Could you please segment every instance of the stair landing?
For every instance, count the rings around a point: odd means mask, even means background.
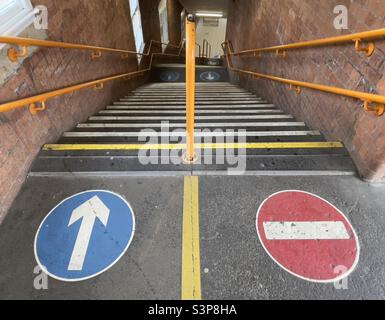
[[[158,64],[153,67],[151,74],[151,81],[154,82],[179,83],[186,83],[186,65],[174,63],[175,64]],[[220,66],[200,65],[196,65],[196,82],[198,83],[229,82],[229,77],[227,68]]]

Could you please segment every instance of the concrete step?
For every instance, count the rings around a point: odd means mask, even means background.
[[[84,175],[91,174],[93,175],[98,174],[110,176],[113,173],[124,174],[124,172],[128,173],[131,175],[140,174],[141,176],[146,175],[154,175],[154,172],[162,172],[166,175],[174,175],[179,172],[184,172],[187,174],[191,172],[191,168],[190,165],[180,164],[176,165],[172,163],[165,165],[166,164],[152,165],[145,165],[141,164],[137,156],[132,157],[66,157],[46,158],[42,157],[37,159],[32,167],[29,175],[33,176],[62,175],[68,174],[75,175],[79,174]]]
[[[163,121],[186,121],[186,115],[182,116],[170,116],[166,117],[162,116],[93,116],[89,118],[89,122],[122,122],[145,121],[149,121],[147,122],[156,121],[160,122]],[[236,121],[264,120],[281,120],[294,119],[291,115],[280,114],[278,115],[253,115],[243,116],[245,115],[237,116],[231,116],[227,115],[219,116],[196,116],[195,118],[197,122],[202,121],[212,121],[219,122],[224,120],[233,122]]]
[[[238,115],[242,114],[246,115],[267,114],[280,114],[284,111],[277,109],[256,109],[258,110],[251,109],[247,109],[239,110],[232,108],[234,109],[222,110],[215,110],[213,109],[209,110],[205,110],[199,109],[195,111],[196,116],[208,114],[213,115]],[[110,110],[104,110],[99,112],[98,115],[144,115],[162,115],[166,116],[173,115],[186,115],[186,110],[121,110],[123,109],[118,110],[114,110],[108,109]]]
[[[141,88],[158,87],[173,87],[182,86],[185,84],[181,83],[152,83],[150,82],[141,86]],[[196,83],[196,86],[207,87],[216,86],[214,87],[221,86],[228,86],[239,87],[238,85],[230,82],[225,82],[213,83],[207,82],[209,83]]]
[[[261,101],[262,99],[257,97],[251,96],[234,97],[232,96],[223,96],[219,97],[196,97],[195,100],[198,104],[201,101],[206,102],[204,101],[211,102],[224,102],[228,101],[237,102],[241,103],[245,101]],[[181,101],[182,102],[186,102],[186,98],[185,96],[182,96],[178,97],[166,97],[162,98],[156,97],[133,97],[125,98],[118,100],[121,102],[152,102],[156,101],[171,102]]]
[[[241,88],[196,88],[195,90],[197,94],[222,94],[220,93],[229,94],[253,94]],[[129,93],[130,95],[135,94],[152,94],[150,93],[157,94],[179,93],[186,93],[186,87],[180,87],[182,88],[166,89],[157,88],[151,89],[141,89],[133,90],[135,91]]]
[[[185,91],[186,89],[186,83],[180,83],[180,85],[174,86],[155,86],[147,87],[145,86],[139,87],[133,90],[135,92],[149,92],[153,91],[157,92],[176,91]],[[245,92],[252,93],[244,88],[237,86],[223,86],[225,85],[217,86],[210,85],[198,86],[198,85],[194,87],[196,91],[205,91],[203,92],[212,91],[217,91],[215,90],[223,91],[228,90],[240,92]],[[132,91],[128,92],[131,93]]]
[[[39,157],[32,167],[30,175],[35,176],[71,174],[69,175],[86,174],[101,174],[105,175],[111,173],[134,175],[140,172],[150,174],[153,172],[173,172],[174,174],[184,172],[191,174],[191,170],[197,173],[201,170],[201,174],[228,174],[228,169],[232,167],[231,165],[212,165],[208,164],[191,166],[182,164],[162,164],[153,165],[143,164],[141,160],[136,156],[114,156],[86,157]],[[244,161],[246,169],[242,174],[264,175],[268,174],[275,175],[298,175],[299,172],[304,175],[355,175],[355,168],[349,156],[339,155],[332,156],[328,155],[289,156],[249,156],[237,158],[240,161]],[[218,159],[214,157],[212,162],[217,163],[226,162],[223,158]],[[157,157],[152,160],[157,160],[160,164],[163,159]],[[164,163],[169,162],[169,158],[163,158]],[[180,152],[180,158],[183,152]]]
[[[322,134],[318,131],[248,131],[243,134],[247,137],[281,137],[296,136],[300,137],[317,136],[319,137]],[[86,137],[102,137],[124,137],[137,138],[142,135],[142,131],[132,132],[75,132],[64,132],[63,137],[79,138]],[[195,131],[195,138],[208,137],[231,137],[237,135],[233,132],[207,132]],[[154,133],[148,132],[149,136],[162,137],[175,137],[186,136],[186,133],[182,131],[183,132],[158,132],[160,133],[152,132]]]
[[[212,123],[208,123],[204,122],[200,123],[196,123],[196,130],[207,130],[213,131],[218,129],[222,131],[244,129],[248,131],[304,131],[309,130],[306,126],[306,124],[302,122],[290,121],[292,122],[234,122],[220,123],[216,122]],[[78,126],[74,129],[79,132],[137,132],[144,128],[151,129],[152,131],[159,132],[166,125],[158,122],[159,123],[85,123],[77,125]],[[167,127],[172,130],[179,129],[186,129],[186,122],[180,122],[178,123],[168,123]]]
[[[244,90],[246,89],[242,87],[237,85],[221,82],[215,83],[206,82],[208,83],[196,83],[195,87],[198,88],[206,89],[215,88],[235,88]],[[139,89],[155,89],[159,88],[164,89],[168,89],[181,88],[186,87],[186,83],[182,83],[181,82],[177,83],[155,83],[152,85],[145,85],[138,88]]]
[[[135,91],[132,92],[133,95],[152,95],[150,94],[157,95],[185,95],[186,91],[185,87],[180,89],[167,90],[165,89],[154,89]],[[251,93],[241,89],[208,89],[204,90],[200,89],[196,89],[196,94],[197,96],[201,95],[220,94],[230,95],[245,94],[249,94]]]
[[[137,88],[136,90],[176,90],[185,89],[186,87],[186,83],[175,83],[171,84],[167,83],[158,83],[157,85],[147,86],[142,86]],[[222,89],[220,90],[227,89],[235,89],[244,91],[248,91],[244,88],[239,86],[234,85],[230,85],[222,83],[217,83],[213,84],[207,83],[201,84],[197,83],[195,87],[198,90],[203,90]]]
[[[63,144],[77,144],[84,143],[88,144],[101,143],[143,143],[143,141],[154,141],[158,143],[165,141],[180,142],[186,143],[186,137],[185,133],[179,132],[163,132],[161,133],[144,131],[140,133],[114,132],[70,132],[64,133],[58,143]],[[325,141],[319,132],[307,131],[303,132],[226,132],[221,133],[211,132],[210,133],[204,132],[196,133],[195,138],[196,143],[210,143],[239,142],[243,143],[268,142],[316,142]]]
[[[148,90],[162,91],[185,90],[186,88],[186,83],[164,84],[160,83],[160,84],[149,86],[143,86],[136,89],[134,90],[137,91],[150,91]],[[234,85],[221,84],[217,83],[215,84],[205,83],[201,85],[197,83],[195,87],[197,91],[224,90],[236,90],[244,92],[247,92],[247,90],[241,87]]]
[[[254,104],[242,105],[244,104],[238,105],[226,105],[222,104],[214,105],[196,105],[195,108],[197,110],[238,110],[243,109],[250,110],[267,109],[276,108],[276,106],[272,104],[268,104],[263,101],[259,101],[258,103]],[[115,105],[107,106],[105,110],[155,110],[153,111],[160,110],[186,110],[186,105],[174,105],[170,106],[164,105],[147,106],[149,105],[143,106],[139,104],[135,106],[119,105]]]
[[[165,101],[153,102],[154,101],[148,102],[128,102],[124,101],[126,102],[115,102],[114,105],[131,106],[157,106],[161,105],[166,106],[170,106],[170,107],[175,105],[186,106],[186,105],[185,101],[175,101],[169,102]],[[253,101],[244,101],[240,102],[236,101],[222,101],[223,106],[224,105],[234,106],[243,105],[250,105],[267,104],[268,102],[263,100],[259,100],[257,99]],[[197,107],[201,106],[212,105],[220,105],[221,101],[200,101],[198,102]]]
[[[250,93],[245,92],[233,91],[229,92],[211,91],[201,92],[196,92],[195,99],[221,99],[225,98],[238,99],[254,98],[262,100],[262,98]],[[127,96],[122,99],[158,99],[162,98],[171,99],[186,99],[186,90],[179,90],[181,91],[159,92],[137,92]]]
[[[137,157],[138,151],[136,150],[124,150],[108,149],[109,144],[100,144],[105,148],[100,148],[100,150],[88,150],[79,148],[75,150],[58,148],[60,150],[45,148],[40,152],[39,157],[46,158],[69,157],[116,157]],[[350,156],[345,148],[331,148],[311,148],[289,149],[291,148],[283,149],[275,149],[271,148],[259,149],[246,149],[246,156],[269,156],[274,157],[297,156],[333,156],[337,155]]]

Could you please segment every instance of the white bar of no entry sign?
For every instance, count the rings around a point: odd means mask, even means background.
[[[326,221],[318,222],[315,221],[311,222],[263,222],[266,238],[269,240],[348,240],[350,237],[343,222],[341,221]]]

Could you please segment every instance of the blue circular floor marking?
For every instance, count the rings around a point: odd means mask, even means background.
[[[200,74],[200,79],[203,81],[209,82],[213,81],[217,81],[221,79],[221,75],[217,72],[211,71],[207,71]]]
[[[86,280],[101,274],[113,266],[126,252],[133,238],[135,231],[135,219],[133,210],[127,201],[120,196],[109,191],[100,191],[96,190],[79,193],[63,201],[48,214],[41,224],[36,235],[34,246],[36,260],[43,271],[55,279],[69,282]]]
[[[166,72],[162,72],[160,76],[161,80],[167,82],[175,82],[179,80],[180,78],[180,73],[173,71],[164,71]]]

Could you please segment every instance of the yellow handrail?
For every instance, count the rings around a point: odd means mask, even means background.
[[[8,57],[12,62],[16,62],[18,58],[24,58],[27,54],[27,47],[32,46],[40,47],[57,48],[69,49],[86,50],[92,52],[92,58],[97,58],[101,57],[102,52],[114,53],[118,53],[122,54],[122,58],[126,58],[130,55],[144,56],[148,56],[153,44],[158,44],[163,45],[164,43],[158,41],[152,40],[148,49],[147,53],[143,53],[137,52],[131,50],[119,49],[104,47],[89,45],[77,44],[64,42],[52,41],[28,38],[10,37],[6,37],[0,36],[0,43],[3,43],[11,45],[16,45],[20,47],[19,53],[15,48],[10,48],[8,51]],[[184,39],[178,46],[171,44],[167,44],[168,46],[180,49],[183,49],[183,45]]]
[[[365,51],[367,54],[367,56],[371,56],[375,49],[375,45],[372,41],[363,47],[362,44],[363,41],[373,40],[385,37],[385,28],[369,31],[339,36],[307,41],[300,42],[289,44],[273,46],[269,47],[246,50],[241,51],[237,52],[230,52],[229,55],[236,56],[252,54],[257,54],[265,52],[274,52],[278,55],[285,55],[286,51],[291,50],[303,48],[315,47],[339,44],[344,43],[349,43],[353,42],[357,51]]]
[[[186,163],[192,163],[196,160],[195,151],[195,139],[194,135],[195,127],[195,98],[196,56],[196,32],[195,15],[189,14],[186,19],[186,89],[186,114],[187,142],[187,150],[184,159]]]
[[[0,43],[3,43],[11,45],[15,45],[20,46],[22,52],[23,50],[30,46],[43,47],[60,48],[71,49],[86,50],[91,51],[99,56],[101,52],[119,53],[123,55],[131,54],[140,55],[144,55],[130,50],[118,49],[96,46],[70,43],[44,40],[27,38],[10,37],[6,37],[0,36]],[[12,61],[16,61],[14,58],[18,52],[13,48],[10,48],[8,52],[9,57]],[[25,57],[26,51],[25,54],[20,54],[16,57]]]
[[[231,55],[229,52],[234,49],[232,49],[231,41],[227,41],[221,45],[224,49],[228,67],[229,70],[239,73],[258,78],[268,79],[274,81],[289,84],[291,90],[295,91],[300,94],[303,88],[307,88],[320,91],[339,95],[353,98],[358,99],[364,102],[364,109],[367,111],[371,111],[375,112],[379,116],[384,115],[385,111],[385,96],[346,89],[318,84],[307,82],[288,79],[278,77],[259,73],[251,71],[240,69],[233,66]]]
[[[34,116],[38,111],[42,111],[46,109],[46,104],[47,100],[83,89],[93,87],[98,90],[104,88],[104,83],[116,80],[128,78],[142,75],[152,69],[153,61],[155,56],[169,56],[176,57],[180,56],[183,49],[184,41],[183,39],[179,46],[175,46],[175,48],[179,48],[179,54],[151,53],[154,44],[163,44],[160,42],[152,40],[146,53],[141,53],[142,56],[151,56],[150,62],[148,67],[144,69],[132,72],[115,75],[79,84],[59,89],[14,101],[8,102],[0,105],[0,113],[12,110],[16,108],[20,108],[25,106],[29,106],[29,110]],[[40,103],[40,107],[36,107],[37,103]],[[135,51],[133,54],[137,54]]]
[[[153,40],[151,40],[150,45],[147,51],[147,53],[143,53],[142,55],[147,56],[149,55],[149,51],[150,52],[153,45],[154,44],[165,45],[179,50],[178,53],[178,55],[182,55],[181,54],[183,50],[186,40],[184,39],[183,38],[178,46],[168,43],[164,43],[159,41]],[[167,55],[166,53],[165,55]]]
[[[132,76],[141,74],[147,71],[146,70],[139,71],[117,75],[80,84],[64,88],[41,94],[0,105],[0,112],[5,112],[19,107],[23,107],[29,104],[29,109],[32,114],[36,114],[36,111],[41,111],[44,109],[36,110],[36,103],[41,103],[42,107],[44,105],[45,110],[45,104],[47,100],[52,98],[74,92],[83,89],[93,87],[96,89],[101,89],[103,88],[102,84],[115,80],[125,78]]]

